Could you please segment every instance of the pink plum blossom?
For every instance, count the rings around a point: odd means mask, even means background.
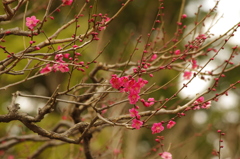
[[[191,109],[195,110],[199,110],[200,108],[200,106],[196,105],[198,106],[195,106]]]
[[[204,100],[205,100],[203,96],[199,97],[193,104],[194,108],[193,106],[193,110],[196,110],[201,108],[204,109],[208,109],[211,105],[211,101],[204,102]]]
[[[204,97],[203,96],[199,97],[196,101],[197,103],[201,103],[204,102]]]
[[[111,18],[110,18],[106,16],[104,18],[104,22],[106,22],[110,21]]]
[[[53,66],[53,70],[54,72],[59,71],[63,72],[61,73],[68,72],[69,72],[68,64],[61,63],[59,64],[54,64]]]
[[[119,89],[121,87],[121,83],[119,77],[118,79],[117,75],[113,74],[115,75],[112,75],[112,78],[110,80],[110,84],[111,84],[113,88]]]
[[[133,78],[130,76],[124,76],[119,78],[115,73],[110,80],[110,85],[111,83],[112,87],[117,89],[121,92],[125,92],[129,93],[128,99],[129,99],[130,104],[136,104],[140,97],[139,95],[140,91],[143,86],[148,83],[148,81],[141,78],[138,78],[138,81],[137,81]]]
[[[130,93],[128,97],[130,105],[131,104],[136,104],[137,100],[138,101],[140,97],[138,94]]]
[[[179,55],[181,52],[179,49],[175,51],[174,52],[175,55]]]
[[[36,26],[39,21],[40,20],[36,19],[36,16],[32,16],[30,17],[26,17],[26,26],[31,30],[33,30],[35,26]]]
[[[63,62],[63,55],[61,54],[56,54],[55,56],[55,60],[59,62]]]
[[[61,45],[57,46],[57,50],[61,50],[63,48],[60,46]]]
[[[168,152],[164,152],[162,153],[158,155],[160,155],[162,159],[172,159],[172,154]]]
[[[140,92],[141,87],[140,83],[136,82],[129,88],[129,92],[135,94],[141,93]]]
[[[56,54],[55,57],[55,61],[59,63],[56,63],[51,66],[50,65],[49,63],[45,68],[44,68],[39,72],[42,73],[48,73],[52,71],[54,72],[59,71],[63,73],[65,72],[69,72],[70,68],[69,70],[68,63],[67,65],[63,59],[64,55],[62,54]],[[68,54],[67,56],[69,56]]]
[[[160,123],[154,123],[152,127],[151,126],[152,134],[159,133],[164,130],[164,126],[163,128],[161,121]]]
[[[106,16],[105,15],[102,19],[101,24],[104,24],[102,25],[107,24],[105,23],[111,20],[112,19]],[[107,29],[106,28],[106,26],[101,26],[97,29],[100,31]]]
[[[127,87],[132,88],[130,87],[134,87],[132,86],[136,83],[135,79],[132,78],[128,80]]]
[[[157,57],[157,54],[153,54],[151,57],[150,61],[154,61]]]
[[[134,79],[130,80],[129,81],[129,77],[125,76],[124,76],[120,78],[119,77],[119,81],[121,85],[121,87],[120,91],[123,92],[128,92],[131,86],[130,85],[130,81],[133,81],[134,84],[135,80]]]
[[[141,88],[145,86],[148,82],[148,81],[141,78],[138,79],[138,83],[139,83]]]
[[[169,129],[173,127],[176,123],[175,121],[170,120],[167,125],[168,130]]]
[[[183,76],[185,80],[189,80],[191,78],[192,74],[192,72],[190,71],[185,71]]]
[[[211,104],[211,101],[210,101],[203,103],[201,107],[202,109],[206,109],[210,108]]]
[[[69,53],[65,53],[64,55],[63,53],[63,57],[68,59],[70,55]]]
[[[129,110],[130,116],[133,117],[137,117],[135,118],[140,119],[140,114],[139,116],[138,111],[134,108],[130,109]]]
[[[148,101],[146,101],[143,99],[140,100],[143,104],[145,107],[149,107],[155,103],[155,99],[153,98],[148,98]]]
[[[200,39],[204,40],[208,38],[207,37],[205,34],[201,34],[195,39]]]
[[[51,68],[49,64],[47,64],[46,67],[45,67],[39,72],[43,74],[44,73],[48,73],[52,71],[52,66]]]
[[[140,129],[140,128],[143,124],[143,122],[137,119],[133,119],[132,124],[131,126],[136,129]]]

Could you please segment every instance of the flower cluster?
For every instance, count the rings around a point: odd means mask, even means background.
[[[211,101],[204,102],[204,97],[202,96],[198,98],[193,104],[193,110],[199,110],[200,108],[204,109],[208,109],[211,105]]]
[[[138,80],[137,81],[131,77],[130,76],[116,77],[118,76],[114,74],[110,80],[112,87],[117,89],[121,92],[125,92],[129,93],[128,97],[130,105],[131,104],[136,104],[136,103],[139,99],[140,98],[139,93],[140,93],[140,89],[145,86],[148,82],[147,80],[143,80],[142,78],[138,78]]]
[[[163,131],[164,129],[163,122],[159,122],[161,123],[154,123],[151,128],[152,132],[152,134],[159,133]],[[176,124],[176,122],[171,120],[170,120],[167,125],[167,128],[170,129]]]
[[[37,16],[33,16],[29,17],[26,17],[26,26],[31,30],[33,30],[39,22],[38,18],[37,20],[36,17]]]
[[[47,63],[46,67],[45,67],[39,72],[42,73],[48,73],[53,71],[54,72],[59,71],[63,73],[65,72],[69,72],[68,64],[66,64],[66,62],[62,59],[65,58],[69,58],[69,55],[71,55],[67,53],[65,54],[57,54],[55,57],[55,61],[58,62],[52,65],[48,64]]]
[[[143,121],[140,120],[140,116],[141,117],[138,113],[137,109],[140,107],[136,106],[134,107],[136,108],[129,109],[129,112],[131,117],[135,117],[135,119],[133,119],[132,124],[131,126],[136,129],[141,129],[139,128],[143,125]]]
[[[125,92],[129,93],[128,99],[130,104],[137,104],[135,103],[139,100],[140,96],[139,97],[140,90],[144,85],[148,83],[148,81],[141,79],[143,78],[138,78],[138,80],[137,81],[130,76],[117,77],[117,76],[115,73],[110,80],[110,85],[111,83],[112,87],[117,89],[121,92]],[[135,117],[135,119],[133,119],[132,124],[131,126],[136,129],[141,129],[139,128],[143,125],[143,121],[140,120],[140,116],[138,111],[137,110],[139,107],[135,105],[134,108],[129,109],[129,112],[131,117]],[[152,134],[159,133],[164,130],[164,127],[162,122],[158,123],[154,123],[151,129],[152,130]],[[140,100],[143,104],[145,107],[149,107],[155,103],[155,99],[153,98],[148,98],[147,102],[143,99]],[[168,130],[169,129],[173,127],[176,123],[175,121],[170,120],[167,125]]]
[[[131,104],[136,104],[136,103],[140,98],[139,94],[142,87],[143,87],[149,82],[140,78],[139,77],[137,81],[133,78],[130,76],[116,77],[118,76],[114,74],[110,80],[112,87],[117,89],[121,92],[125,92],[129,94],[128,97],[130,105]],[[140,114],[139,116],[137,109],[140,107],[136,106],[134,107],[136,108],[129,109],[129,112],[132,117],[135,117],[135,119],[133,119],[132,124],[131,126],[136,129],[141,129],[139,128],[143,125],[143,121],[140,120]],[[146,105],[150,105],[154,104],[154,98],[152,102],[151,100],[146,102]],[[148,103],[149,102],[151,103]]]
[[[112,20],[110,18],[105,15],[106,16],[102,16],[102,20],[103,21],[99,22],[99,24],[104,25],[109,21]],[[101,31],[106,29],[106,26],[102,26],[98,27],[98,30]],[[100,14],[100,16],[101,16],[101,15]]]

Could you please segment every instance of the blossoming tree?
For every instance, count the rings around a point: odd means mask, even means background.
[[[205,16],[200,16],[200,6],[195,18],[195,23],[191,25],[192,20],[184,12],[185,0],[181,2],[174,26],[175,32],[168,33],[169,21],[164,0],[144,2],[146,6],[151,3],[152,17],[148,21],[140,25],[151,24],[147,31],[138,35],[137,29],[124,38],[129,40],[114,45],[114,40],[118,39],[119,33],[115,36],[110,33],[122,23],[121,15],[131,13],[124,11],[140,4],[131,0],[111,2],[103,2],[95,0],[88,0],[80,2],[71,0],[53,1],[2,0],[4,10],[0,16],[0,73],[1,110],[0,120],[1,124],[0,155],[6,158],[39,158],[43,157],[60,158],[50,154],[62,153],[60,157],[75,158],[134,158],[145,155],[144,158],[152,158],[156,157],[166,159],[176,158],[179,153],[176,149],[180,149],[176,140],[170,147],[171,140],[165,140],[166,135],[172,138],[176,132],[180,134],[181,127],[180,120],[191,120],[191,114],[199,110],[210,111],[212,104],[231,90],[235,90],[240,78],[235,78],[230,84],[222,87],[222,83],[231,77],[230,73],[239,68],[239,64],[233,63],[239,52],[238,46],[233,46],[226,59],[219,61],[217,66],[210,70],[206,69],[209,64],[217,58],[237,30],[240,24],[235,25],[218,37],[213,38],[209,28],[204,27],[207,20],[214,20],[217,3]],[[196,78],[202,79],[211,85],[207,89],[183,100],[179,95]],[[139,134],[149,136],[148,145],[143,154],[137,155],[136,151],[137,140],[142,141]],[[213,155],[221,157],[222,138],[225,134],[219,129],[219,149],[213,151]],[[105,8],[103,3],[114,5],[111,12]],[[55,147],[57,152],[49,151],[49,147]],[[185,84],[178,87],[179,79]],[[204,63],[198,63],[202,59],[206,59]],[[27,102],[31,102],[30,106],[25,107]],[[129,30],[130,22],[125,27]],[[132,132],[137,134],[130,136]]]

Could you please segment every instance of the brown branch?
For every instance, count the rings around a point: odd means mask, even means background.
[[[4,9],[6,13],[7,14],[1,15],[0,16],[0,22],[2,21],[6,21],[11,20],[14,15],[15,15],[19,8],[21,6],[27,1],[25,0],[3,0],[3,3]],[[18,5],[17,3],[16,7],[12,8],[8,5],[14,2],[17,1],[18,1]]]
[[[48,141],[49,139],[50,138],[43,137],[38,135],[32,134],[28,135],[16,136],[4,137],[0,139],[1,144],[0,145],[0,150],[6,150],[10,148],[11,147],[26,141],[30,141],[39,142]]]
[[[13,28],[4,30],[0,30],[0,38],[5,37],[3,36],[13,35],[24,36],[28,37],[30,35],[36,36],[37,31],[33,31],[33,35],[31,31],[24,31],[19,28],[20,27],[17,27]]]

